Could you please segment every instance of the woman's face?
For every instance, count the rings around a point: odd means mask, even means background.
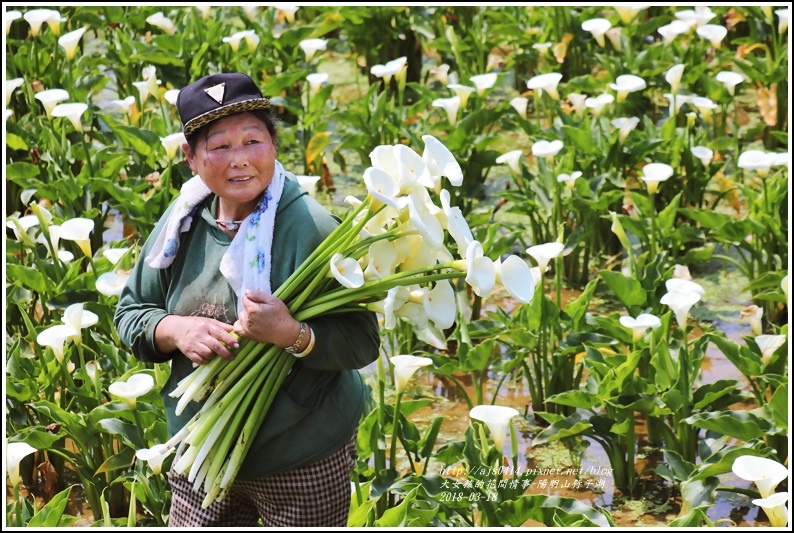
[[[272,180],[277,152],[274,142],[265,124],[252,113],[246,112],[225,117],[211,123],[196,144],[195,151],[190,149],[188,144],[183,145],[191,170],[200,176],[209,189],[219,197],[231,203],[242,204],[255,203]]]

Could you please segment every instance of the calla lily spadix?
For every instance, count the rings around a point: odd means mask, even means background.
[[[82,251],[87,257],[92,257],[92,253],[90,243],[90,234],[94,228],[94,220],[78,217],[65,221],[61,225],[61,239],[75,241]]]
[[[318,51],[322,51],[327,49],[327,45],[328,41],[324,39],[318,38],[311,38],[309,39],[305,39],[299,42],[299,45],[304,52],[306,57],[307,62],[311,60]]]
[[[503,261],[500,259],[495,260],[494,263],[496,284],[504,288],[512,298],[520,303],[525,304],[530,303],[533,297],[536,283],[533,275],[532,270],[526,262],[518,256],[514,255],[510,255]]]
[[[506,436],[511,419],[520,414],[517,410],[511,407],[492,405],[479,405],[472,408],[469,413],[470,418],[484,423],[488,428],[497,450],[501,453],[503,452]]]
[[[431,366],[433,362],[431,358],[409,355],[396,355],[388,359],[393,366],[394,371],[395,386],[398,394],[402,393],[405,389],[411,378],[418,369],[425,366]]]
[[[131,410],[135,410],[137,398],[146,394],[154,387],[154,380],[151,375],[144,373],[139,373],[129,377],[126,381],[117,381],[111,384],[108,388],[109,393],[124,400]]]
[[[426,145],[422,154],[422,159],[425,163],[427,172],[431,177],[435,178],[446,177],[452,186],[461,186],[464,178],[463,172],[460,165],[457,161],[454,156],[444,144],[434,137],[430,135],[423,135],[422,139]],[[432,188],[437,190],[441,181],[434,180]]]
[[[52,117],[65,117],[70,121],[78,132],[83,132],[83,128],[81,120],[81,116],[88,108],[87,104],[81,103],[65,103],[63,104],[59,104],[54,107],[51,113]]]
[[[302,189],[308,193],[311,197],[316,197],[317,185],[321,178],[321,176],[295,175]]]
[[[758,506],[762,507],[772,527],[786,527],[789,523],[789,513],[786,504],[788,501],[789,496],[788,492],[779,492],[762,499],[753,499],[752,503]]]
[[[584,21],[581,25],[582,30],[586,31],[591,33],[593,37],[601,47],[605,47],[605,41],[604,36],[607,30],[609,30],[612,26],[611,22],[604,18],[595,18]]]
[[[633,334],[633,341],[636,342],[641,339],[648,328],[656,328],[661,326],[661,320],[653,314],[643,313],[634,318],[629,316],[621,316],[619,320],[622,325],[632,330]]]
[[[675,95],[679,91],[681,79],[685,65],[680,63],[675,65],[668,70],[665,75],[665,80],[670,84],[671,88],[671,93]]]
[[[741,455],[735,459],[732,465],[732,472],[738,477],[744,480],[753,482],[756,486],[762,498],[766,498],[772,495],[779,483],[788,477],[788,468],[776,461],[772,459],[750,455]]]
[[[735,93],[735,88],[738,84],[743,82],[744,78],[741,74],[731,71],[721,71],[715,76],[716,81],[722,83],[726,88],[732,97]]]
[[[659,183],[668,179],[673,175],[673,169],[671,166],[664,163],[649,163],[642,168],[643,175],[641,178],[646,184],[649,193],[652,194],[656,192]]]
[[[528,98],[522,96],[518,96],[511,99],[510,104],[522,118],[526,119],[527,115]]]
[[[17,487],[21,482],[21,477],[19,471],[19,465],[21,461],[29,455],[37,451],[37,449],[25,442],[7,442],[7,446],[5,452],[8,477],[11,487]]]
[[[616,78],[615,83],[610,83],[609,87],[617,92],[616,100],[619,104],[624,101],[629,93],[639,91],[645,89],[647,85],[644,79],[638,76],[628,74],[624,75],[621,75]]]
[[[562,252],[565,244],[557,242],[550,242],[547,243],[536,245],[527,248],[526,252],[535,259],[541,272],[547,272],[549,262],[559,256]]]
[[[177,132],[160,138],[161,143],[165,149],[169,160],[173,160],[177,152],[187,141],[183,132]]]
[[[709,167],[708,166],[713,158],[714,151],[704,146],[693,146],[690,150],[693,155],[700,160],[705,167]]]
[[[454,126],[457,122],[457,115],[458,111],[461,106],[461,99],[457,96],[449,98],[441,98],[433,100],[431,105],[434,107],[440,107],[446,111],[449,122]]]
[[[507,152],[496,158],[495,162],[498,164],[507,164],[510,169],[516,174],[521,174],[520,160],[523,155],[523,150],[513,150],[508,152]]]
[[[785,344],[787,338],[786,335],[757,335],[754,339],[761,352],[763,365],[766,366],[770,363],[772,357],[777,350],[779,348]]]
[[[139,459],[147,463],[155,475],[159,475],[161,473],[163,463],[170,454],[175,451],[175,448],[170,447],[165,444],[158,444],[149,448],[141,449],[136,451],[135,456]]]
[[[349,257],[345,257],[340,253],[335,253],[331,259],[330,270],[333,276],[339,283],[348,288],[356,288],[361,287],[364,283],[364,277],[362,269],[359,263],[354,259]]]
[[[696,33],[701,37],[708,40],[712,46],[712,47],[716,49],[721,47],[722,40],[724,39],[727,34],[728,29],[721,25],[705,24],[707,25],[700,26],[696,29]]]
[[[563,76],[559,73],[546,73],[534,77],[527,81],[527,87],[530,89],[537,90],[539,98],[544,90],[552,100],[558,101],[560,98],[557,88],[559,83]]]
[[[51,347],[58,362],[62,362],[65,354],[64,352],[66,341],[78,333],[73,327],[63,324],[58,324],[41,331],[37,336],[36,341],[39,345]]]
[[[475,75],[470,77],[470,81],[474,84],[479,95],[483,95],[485,91],[493,87],[497,79],[497,73],[487,73],[485,74]]]
[[[560,183],[564,183],[568,189],[573,190],[575,185],[575,180],[583,175],[581,171],[575,171],[570,174],[561,174],[557,176],[557,181]]]

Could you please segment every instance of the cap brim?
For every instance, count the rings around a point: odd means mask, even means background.
[[[233,114],[251,111],[266,109],[269,107],[269,101],[264,98],[257,98],[229,104],[212,110],[196,117],[185,124],[183,130],[185,137],[188,138],[202,127],[216,120]]]

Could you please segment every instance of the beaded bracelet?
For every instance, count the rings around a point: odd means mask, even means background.
[[[298,337],[292,345],[288,347],[284,348],[287,352],[292,354],[296,353],[302,344],[304,340],[306,332],[308,325],[304,322],[300,322],[300,329]]]
[[[310,337],[309,342],[306,348],[303,352],[298,353],[298,352],[293,353],[292,355],[297,358],[302,358],[307,356],[312,350],[314,346],[315,342],[315,336],[313,331],[310,326],[308,329]]]

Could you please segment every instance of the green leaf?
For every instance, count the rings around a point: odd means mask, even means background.
[[[96,475],[102,474],[125,468],[129,469],[136,451],[131,448],[125,447],[118,453],[107,459],[95,472]]]
[[[568,437],[589,434],[593,425],[588,421],[581,419],[581,415],[576,413],[566,418],[553,423],[538,434],[534,439],[532,443],[533,447],[537,445],[555,441]]]
[[[763,438],[772,428],[769,422],[746,411],[735,410],[710,413],[699,413],[689,417],[684,421],[691,425],[713,431],[723,435],[728,435],[745,442],[755,439]]]
[[[12,150],[28,150],[28,146],[26,142],[22,138],[15,134],[11,133],[6,133],[6,145]]]
[[[49,527],[54,528],[72,523],[76,518],[71,516],[72,520],[65,520],[63,514],[66,507],[69,502],[69,496],[73,486],[70,486],[57,494],[40,510],[31,518],[26,527]]]
[[[668,523],[666,527],[683,527],[694,528],[703,527],[704,525],[711,525],[711,522],[705,512],[702,508],[696,508],[682,516],[677,517]]]
[[[14,280],[15,284],[24,287],[40,294],[46,295],[47,291],[47,286],[43,274],[40,270],[17,264],[6,264],[6,276],[8,280]]]
[[[628,309],[638,306],[642,306],[646,304],[647,296],[645,291],[639,281],[624,275],[620,272],[602,271],[599,274],[607,283],[613,292]]]

